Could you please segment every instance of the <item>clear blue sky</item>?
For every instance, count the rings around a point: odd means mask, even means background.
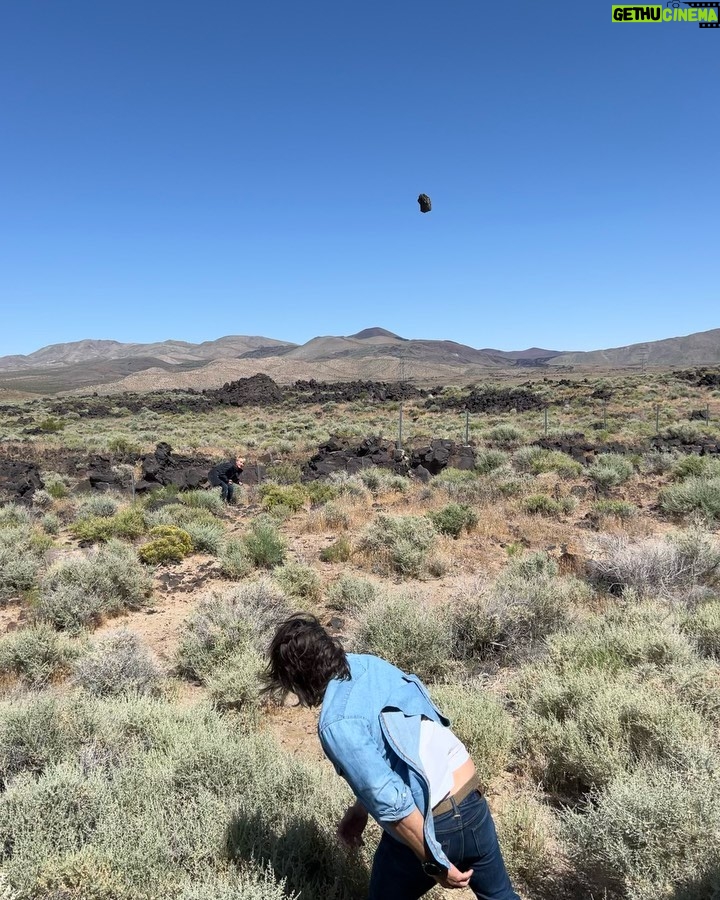
[[[207,341],[227,334],[258,334],[301,343],[318,334],[348,334],[376,324],[408,337],[446,338],[478,347],[576,349],[608,347],[720,327],[720,170],[720,31],[689,24],[613,25],[610,0],[482,3],[476,1],[366,0],[362,3],[216,0],[5,0],[0,9],[0,353],[29,353],[46,344],[86,339]],[[421,215],[415,199],[421,191],[432,196],[433,212]]]

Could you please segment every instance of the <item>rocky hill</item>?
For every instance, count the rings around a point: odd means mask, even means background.
[[[259,336],[231,336],[196,344],[174,340],[145,344],[93,339],[48,346],[25,356],[14,355],[0,358],[0,392],[17,396],[95,389],[107,392],[187,388],[211,388],[258,373],[267,374],[280,384],[312,379],[335,381],[362,379],[377,380],[405,380],[430,383],[467,382],[486,377],[489,372],[510,371],[528,367],[576,369],[709,365],[720,363],[720,329],[658,341],[588,352],[565,352],[534,347],[518,351],[504,351],[490,348],[478,349],[452,341],[405,338],[380,327],[371,327],[348,336],[318,336],[301,345]]]

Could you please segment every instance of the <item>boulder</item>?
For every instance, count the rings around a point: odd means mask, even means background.
[[[13,502],[30,503],[35,491],[44,487],[39,468],[35,463],[4,459],[0,459],[0,492],[9,496]]]
[[[135,491],[141,493],[160,486],[173,485],[182,490],[196,489],[202,486],[206,481],[209,468],[204,465],[200,465],[199,461],[173,455],[172,448],[165,442],[160,442],[153,454],[149,454],[142,458],[141,466],[142,476],[135,486]]]

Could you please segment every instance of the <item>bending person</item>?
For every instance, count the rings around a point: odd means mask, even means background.
[[[208,479],[211,485],[215,487],[220,487],[222,499],[227,503],[231,503],[234,495],[234,484],[240,484],[240,476],[244,467],[245,459],[239,455],[236,459],[223,462],[218,464],[211,469],[208,474]]]
[[[467,751],[450,729],[449,722],[434,705],[421,681],[374,655],[346,654],[338,639],[332,638],[314,616],[298,613],[279,625],[270,647],[264,691],[281,698],[292,692],[304,707],[322,707],[317,731],[324,751],[358,798],[339,823],[338,838],[348,846],[359,846],[370,814],[384,830],[372,866],[369,900],[416,900],[438,883],[449,889],[470,887],[481,900],[519,900],[506,871],[492,818]]]

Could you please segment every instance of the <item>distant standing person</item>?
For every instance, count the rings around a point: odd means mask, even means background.
[[[234,495],[234,484],[240,484],[240,476],[244,469],[245,459],[241,455],[232,460],[228,460],[218,464],[209,471],[208,476],[208,480],[212,486],[221,488],[222,499],[227,503],[231,503]]]
[[[374,858],[369,889],[369,900],[417,900],[438,883],[447,889],[470,888],[480,900],[521,900],[512,886],[503,861],[493,821],[468,752],[430,698],[422,682],[375,655],[346,653],[339,641],[331,636],[313,615],[297,613],[278,626],[271,644],[264,691],[280,698],[292,691],[303,707],[321,707],[318,730],[323,750],[357,797],[338,826],[338,838],[348,846],[360,846],[369,814],[380,824],[384,832]]]

